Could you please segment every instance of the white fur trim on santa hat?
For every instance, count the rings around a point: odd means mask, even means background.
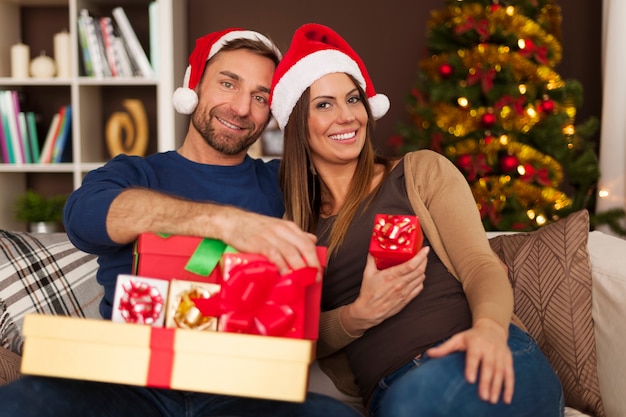
[[[271,110],[281,129],[284,130],[292,110],[304,91],[315,81],[330,73],[345,72],[355,77],[363,89],[365,89],[365,82],[358,65],[355,61],[342,52],[331,49],[327,49],[314,52],[302,58],[289,68],[274,87]]]
[[[385,95],[380,93],[378,93],[372,97],[368,98],[368,103],[369,101],[372,117],[376,120],[380,119],[386,114],[390,107],[390,102],[389,98]]]
[[[173,104],[177,112],[184,114],[191,114],[195,109],[197,105],[198,101],[198,97],[194,90],[188,88],[191,69],[191,66],[188,66],[186,70],[183,83],[183,87],[180,87],[175,90],[173,94]]]

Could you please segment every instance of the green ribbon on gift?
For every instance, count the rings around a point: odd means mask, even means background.
[[[221,257],[225,253],[235,253],[238,251],[231,246],[217,239],[203,238],[196,248],[185,266],[185,270],[201,276],[209,276],[217,265]],[[169,234],[157,234],[165,239],[170,236]]]

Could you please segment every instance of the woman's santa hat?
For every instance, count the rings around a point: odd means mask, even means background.
[[[377,94],[363,61],[343,38],[330,28],[319,24],[312,23],[301,26],[294,34],[289,49],[274,73],[272,94],[270,98],[271,111],[279,126],[283,131],[295,105],[303,93],[313,82],[330,73],[344,72],[353,76],[364,90],[370,106],[374,119],[378,119],[385,115],[390,106],[389,98],[382,94]]]
[[[194,49],[189,56],[189,65],[186,70],[183,82],[183,86],[176,89],[173,95],[173,103],[175,108],[179,113],[186,114],[192,114],[196,107],[198,102],[198,96],[194,90],[202,78],[207,61],[217,53],[229,42],[236,39],[248,39],[261,41],[273,50],[279,60],[283,57],[280,50],[265,36],[257,32],[238,28],[230,28],[222,31],[210,33],[196,40],[196,44]]]

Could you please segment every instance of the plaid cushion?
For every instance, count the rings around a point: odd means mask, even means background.
[[[20,232],[11,232],[0,230],[0,345],[16,353],[21,355],[23,340],[21,332],[23,319],[26,314],[33,313],[99,318],[98,306],[103,293],[102,287],[96,282],[95,275],[98,266],[96,256],[85,253],[74,247],[65,233],[35,234]]]

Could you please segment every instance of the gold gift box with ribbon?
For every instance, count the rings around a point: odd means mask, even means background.
[[[25,316],[23,332],[25,337],[21,372],[25,374],[58,377],[182,390],[298,402],[304,401],[307,389],[309,366],[314,357],[314,341],[301,339],[153,327],[146,325],[119,323],[110,321],[35,314]]]

